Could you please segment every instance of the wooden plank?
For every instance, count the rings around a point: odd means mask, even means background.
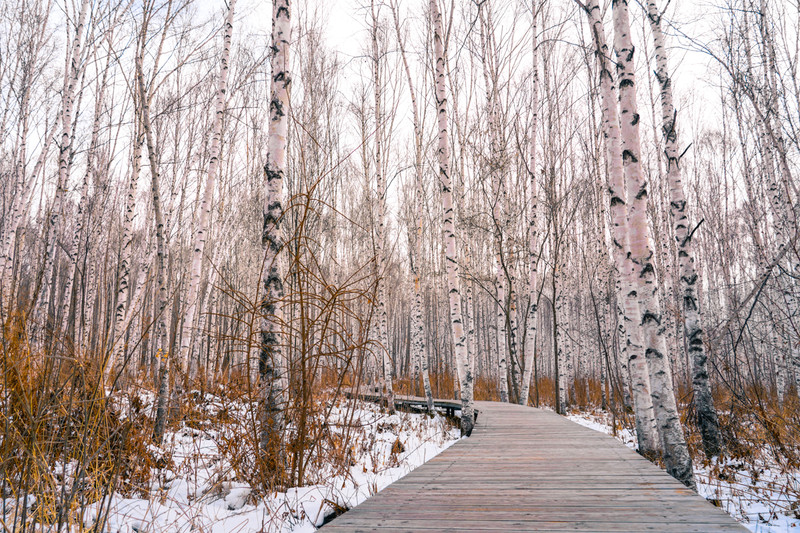
[[[422,397],[397,395],[394,398],[395,407],[412,407],[427,408],[427,399]],[[383,402],[384,398],[379,394],[368,392],[361,392],[352,389],[344,391],[347,398],[359,398],[363,400],[378,403]],[[434,399],[434,408],[443,409],[450,411],[460,411],[462,405],[461,401],[457,400]],[[476,408],[474,413],[477,421],[480,410]]]
[[[497,531],[507,533],[511,531],[535,531],[539,532],[554,531],[614,531],[627,532],[654,531],[662,533],[673,532],[685,533],[689,532],[708,533],[734,531],[744,531],[739,524],[667,524],[627,523],[620,521],[616,523],[603,523],[575,521],[563,522],[525,522],[521,521],[497,522],[468,522],[457,520],[446,524],[424,520],[388,521],[384,520],[366,523],[344,519],[346,513],[326,526],[324,531],[347,531],[355,533],[371,531],[400,531],[411,532],[416,531],[466,533],[478,533],[488,531]],[[342,520],[341,525],[335,525],[338,520]]]
[[[482,415],[471,437],[461,441],[358,506],[323,527],[329,532],[386,531],[455,532],[488,531],[745,531],[732,518],[614,439],[576,424],[553,413],[511,404],[477,402]],[[425,399],[410,397],[399,397],[410,402]],[[446,400],[441,405],[446,406],[460,403]]]

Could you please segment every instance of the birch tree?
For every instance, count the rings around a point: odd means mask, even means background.
[[[432,413],[434,409],[433,398],[428,368],[429,364],[425,343],[425,324],[423,318],[423,301],[421,279],[423,243],[424,205],[423,155],[424,148],[423,127],[417,102],[416,93],[405,47],[405,40],[402,34],[397,5],[393,0],[390,4],[393,16],[396,34],[408,86],[411,104],[414,135],[414,207],[415,219],[414,236],[411,240],[411,267],[414,280],[414,299],[412,317],[414,360],[419,362],[428,412]]]
[[[72,149],[73,135],[73,123],[77,110],[75,105],[79,80],[84,67],[83,62],[83,51],[86,20],[89,12],[90,0],[83,0],[77,13],[77,19],[74,24],[74,34],[68,50],[62,95],[61,120],[61,128],[59,148],[59,166],[55,192],[48,219],[47,231],[49,236],[43,268],[44,291],[41,295],[42,300],[49,303],[50,299],[57,296],[48,292],[54,275],[55,259],[57,252],[57,231],[63,205],[65,191],[68,186],[73,157]]]
[[[690,231],[686,200],[683,187],[677,126],[677,112],[673,104],[672,83],[665,40],[661,25],[662,14],[654,0],[649,0],[647,7],[647,12],[654,40],[656,61],[656,76],[660,89],[664,151],[667,159],[667,176],[669,188],[670,211],[678,253],[685,337],[693,363],[692,380],[697,421],[700,428],[705,453],[710,458],[720,453],[721,446],[718,422],[710,387],[702,321],[697,293],[699,286],[692,240],[694,229]]]
[[[627,0],[616,0],[613,5],[614,32],[614,45],[619,83],[620,125],[622,144],[622,158],[627,191],[629,239],[630,256],[636,273],[634,288],[639,302],[645,353],[650,374],[654,410],[663,448],[665,464],[669,473],[688,487],[695,488],[692,465],[679,417],[673,387],[669,355],[667,351],[653,263],[653,245],[646,214],[647,206],[647,185],[642,175],[639,140],[639,117],[637,108],[633,62],[634,49],[631,37],[628,4]]]
[[[538,201],[537,176],[537,145],[539,94],[538,53],[538,32],[537,19],[541,8],[536,0],[534,0],[532,12],[532,70],[531,127],[530,131],[528,172],[530,181],[528,222],[529,240],[528,244],[529,270],[528,288],[529,304],[527,322],[525,357],[519,400],[520,405],[527,405],[533,368],[535,360],[537,311],[539,294],[538,290],[537,269],[539,260],[537,215]]]
[[[656,456],[661,448],[656,430],[649,371],[645,357],[640,327],[641,315],[636,297],[634,270],[629,257],[628,197],[626,193],[619,111],[611,65],[610,51],[606,41],[599,5],[596,0],[589,0],[584,8],[588,16],[595,46],[600,75],[600,86],[602,102],[602,117],[608,172],[609,203],[612,222],[612,253],[617,275],[615,287],[622,320],[619,326],[621,330],[620,338],[624,339],[633,394],[633,402],[639,450],[646,457]]]
[[[259,372],[264,390],[263,394],[261,448],[267,455],[268,460],[277,477],[283,462],[282,441],[285,424],[285,411],[287,402],[286,367],[281,330],[283,319],[281,300],[284,296],[283,275],[279,254],[283,246],[281,223],[284,211],[283,202],[283,182],[286,170],[287,140],[290,109],[289,94],[291,84],[290,63],[291,17],[291,0],[276,0],[273,5],[271,49],[271,87],[267,153],[267,160],[264,167],[265,187],[265,202],[263,214],[262,245],[264,254],[261,275],[261,314]]]
[[[16,9],[15,25],[19,30],[16,46],[17,59],[21,68],[8,82],[10,90],[18,93],[19,109],[19,122],[15,149],[17,153],[14,169],[14,180],[12,200],[0,232],[0,317],[8,317],[14,306],[13,270],[16,256],[15,251],[19,228],[24,225],[30,211],[33,195],[37,182],[46,162],[50,147],[60,122],[46,115],[41,149],[32,170],[28,174],[28,145],[32,122],[32,96],[43,74],[45,60],[42,53],[49,40],[47,33],[53,3],[38,2],[27,9]],[[3,114],[2,125],[6,124],[7,109]],[[5,134],[6,128],[2,127],[0,132]]]
[[[473,389],[474,385],[471,366],[469,362],[461,308],[460,281],[458,276],[452,183],[450,175],[450,155],[447,97],[445,85],[445,59],[447,51],[442,19],[437,0],[430,0],[430,7],[432,22],[435,70],[435,95],[437,107],[438,141],[437,154],[439,169],[443,215],[443,233],[445,249],[447,288],[453,347],[460,380],[462,409],[461,420],[461,435],[471,435],[474,424]]]
[[[382,56],[379,44],[379,18],[374,1],[370,2],[371,20],[370,36],[371,40],[374,107],[374,148],[376,187],[376,199],[375,266],[377,289],[377,327],[379,338],[379,348],[381,355],[385,401],[390,412],[394,412],[394,398],[392,377],[393,371],[393,364],[389,350],[388,321],[385,280],[386,260],[385,254],[386,240],[385,230],[386,220],[386,181],[384,173],[385,167],[383,144],[385,127],[383,111],[383,95]]]
[[[220,150],[223,121],[226,107],[228,84],[229,62],[236,0],[230,0],[224,25],[222,54],[220,60],[220,72],[215,97],[215,113],[212,127],[209,151],[209,160],[206,170],[205,186],[199,213],[199,219],[194,237],[186,311],[181,334],[181,348],[179,362],[182,373],[185,374],[189,369],[191,354],[192,328],[199,304],[198,295],[201,278],[201,269],[209,227],[209,222],[220,163]],[[167,407],[170,363],[166,351],[163,347],[159,352],[160,370],[156,418],[154,425],[154,440],[159,443],[163,436]]]
[[[198,309],[198,293],[201,281],[201,270],[209,229],[209,222],[220,163],[221,139],[227,99],[230,53],[236,0],[230,0],[224,26],[222,54],[220,60],[220,72],[215,97],[215,111],[209,146],[209,160],[206,168],[205,185],[199,211],[199,215],[193,244],[189,286],[186,301],[186,310],[181,334],[180,365],[182,372],[186,373],[190,365],[193,332],[192,329]]]

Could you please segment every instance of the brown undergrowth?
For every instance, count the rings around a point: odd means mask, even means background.
[[[151,470],[158,459],[148,447],[149,436],[146,431],[150,424],[135,404],[126,409],[111,400],[100,385],[99,373],[92,357],[77,357],[55,352],[46,355],[32,350],[24,327],[20,321],[8,320],[3,331],[1,402],[3,421],[0,433],[0,482],[3,498],[2,519],[6,530],[32,531],[45,524],[57,531],[72,526],[83,527],[86,505],[104,501],[114,492],[131,496],[145,494],[148,490]],[[102,511],[96,515],[102,522]]]
[[[109,394],[101,385],[99,372],[94,358],[39,353],[31,349],[24,328],[8,324],[4,331],[2,399],[3,427],[0,437],[0,488],[3,494],[2,525],[6,531],[70,530],[103,531],[112,496],[139,498],[158,498],[169,478],[196,459],[183,456],[176,465],[176,442],[188,435],[214,441],[220,469],[205,493],[223,495],[230,483],[245,483],[253,488],[252,498],[267,497],[271,490],[259,451],[259,391],[252,387],[246,375],[234,373],[218,383],[210,384],[200,369],[180,397],[174,399],[163,445],[157,446],[152,442],[154,391],[150,378],[124,377],[124,386]],[[374,437],[358,418],[354,402],[342,402],[342,390],[352,384],[352,377],[345,379],[335,373],[319,372],[313,396],[299,396],[287,408],[288,423],[284,439],[289,487],[319,483],[331,476],[345,476],[372,444]],[[390,467],[405,445],[397,439],[387,463]],[[388,426],[377,431],[397,432],[403,428]],[[199,461],[204,459],[202,450],[196,450]]]

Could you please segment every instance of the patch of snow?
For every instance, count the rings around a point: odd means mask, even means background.
[[[345,402],[331,407],[327,422],[330,431],[342,433],[349,428],[351,457],[350,466],[344,472],[327,470],[318,466],[306,476],[314,485],[291,488],[285,492],[257,498],[249,485],[237,479],[236,473],[221,451],[223,428],[184,428],[165,435],[164,445],[155,451],[171,456],[172,464],[161,470],[153,470],[149,498],[127,498],[117,495],[89,506],[84,517],[84,527],[93,527],[98,515],[104,517],[103,533],[170,532],[206,531],[214,533],[235,532],[303,533],[315,531],[335,510],[352,508],[444,450],[460,439],[459,430],[450,426],[443,417],[404,413],[386,414],[376,405],[360,402]],[[217,398],[207,395],[199,400],[207,411],[219,412],[223,407]],[[235,418],[247,412],[243,406],[228,406],[229,414]],[[144,401],[145,409],[149,409],[149,401]]]
[[[708,464],[694,464],[694,473],[699,495],[717,505],[750,530],[759,533],[777,533],[800,532],[800,504],[794,496],[800,493],[800,471],[788,472],[776,464],[768,464],[762,461],[757,468],[730,459],[716,460]],[[613,436],[612,426],[608,414],[581,412],[568,415],[568,419],[585,427]],[[634,451],[638,448],[635,435],[630,429],[618,429],[615,437]]]

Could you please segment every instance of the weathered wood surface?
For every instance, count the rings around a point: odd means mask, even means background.
[[[404,395],[395,395],[394,400],[395,408],[414,407],[420,409],[427,409],[427,400],[423,397]],[[455,412],[460,410],[462,405],[460,400],[434,399],[434,408],[443,410],[450,416],[454,416]],[[353,389],[344,391],[347,398],[359,398],[366,401],[380,403],[384,400],[383,396],[375,392],[360,392]],[[474,412],[475,420],[477,421],[479,410],[476,406]]]
[[[476,402],[482,414],[472,436],[461,441],[355,508],[343,514],[324,527],[326,532],[393,531],[451,532],[498,531],[747,531],[729,516],[611,437],[581,426],[551,412],[515,405],[490,402]]]

